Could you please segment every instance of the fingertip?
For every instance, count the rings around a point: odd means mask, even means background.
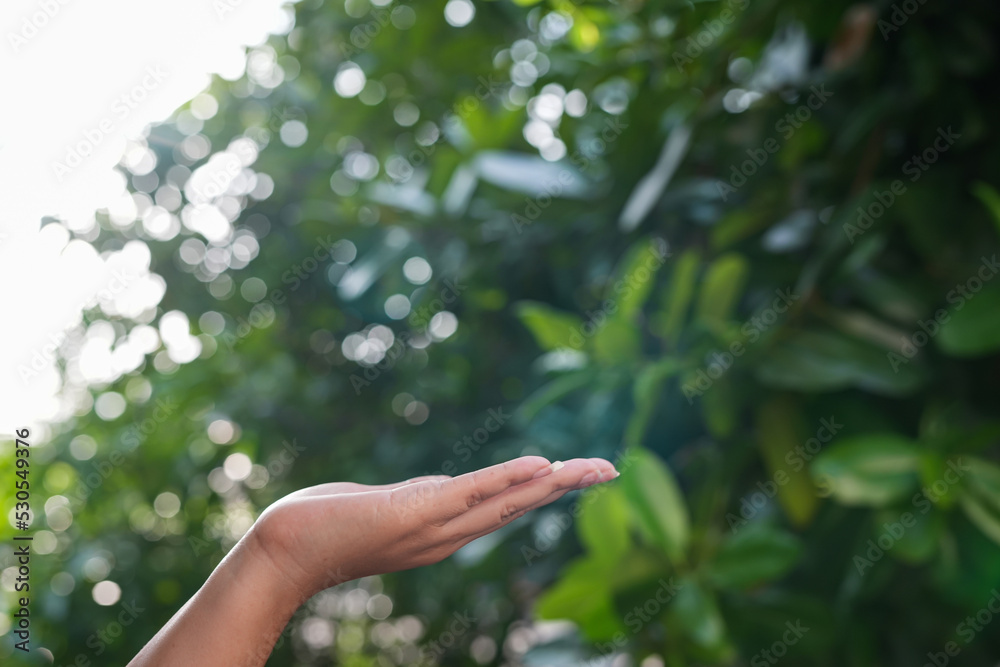
[[[550,465],[550,461],[546,457],[531,455],[523,456],[512,460],[515,462],[526,465],[534,466],[539,468]]]
[[[544,477],[563,468],[566,465],[561,461],[556,461],[539,470],[532,476],[532,480]]]

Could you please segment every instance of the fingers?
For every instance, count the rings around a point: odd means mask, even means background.
[[[618,475],[611,463],[602,459],[576,459],[564,462],[562,466],[551,465],[552,472],[510,487],[506,490],[487,499],[448,522],[448,531],[459,540],[470,540],[496,530],[531,510],[554,501],[570,491],[613,479]]]
[[[462,515],[472,507],[476,506],[516,485],[529,481],[537,473],[549,468],[549,461],[543,457],[533,456],[526,456],[439,482],[430,523],[440,525],[455,517]]]

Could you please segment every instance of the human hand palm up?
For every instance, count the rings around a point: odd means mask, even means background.
[[[553,464],[541,457],[527,456],[453,478],[446,476],[419,477],[396,484],[373,486],[344,482],[328,483],[296,491],[269,507],[261,516],[253,534],[260,547],[303,600],[331,585],[373,574],[403,570],[440,561],[464,545],[507,524],[531,510],[551,503],[570,491],[618,476],[611,463],[602,459],[576,459]]]

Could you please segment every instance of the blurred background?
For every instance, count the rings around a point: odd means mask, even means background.
[[[300,487],[335,480],[384,483],[430,473],[458,474],[520,455],[609,458],[622,478],[540,510],[429,568],[346,583],[321,593],[298,610],[268,665],[601,665],[654,667],[692,665],[996,665],[1000,654],[1000,421],[996,406],[1000,363],[1000,148],[996,135],[999,7],[985,0],[952,5],[915,0],[862,4],[759,0],[667,2],[305,0],[287,8],[283,29],[245,50],[245,62],[126,144],[115,172],[121,196],[91,217],[43,218],[37,262],[56,256],[100,260],[102,282],[78,319],[7,363],[6,391],[15,396],[44,381],[58,399],[32,427],[32,654],[14,651],[13,483],[0,483],[0,504],[12,519],[0,528],[0,660],[5,664],[123,665],[171,617],[268,504]],[[3,455],[0,477],[13,480],[15,458]]]

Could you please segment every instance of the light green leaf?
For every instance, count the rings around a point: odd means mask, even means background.
[[[620,364],[628,364],[633,361],[639,356],[640,346],[639,332],[635,325],[620,318],[614,318],[606,322],[593,337],[592,344],[594,359],[609,365]]]
[[[998,231],[1000,231],[1000,195],[995,188],[983,182],[976,182],[973,187],[973,192],[986,206],[990,212]]]
[[[997,314],[1000,310],[1000,286],[992,285],[971,296],[962,303],[962,308],[953,310],[948,320],[942,324],[936,339],[938,346],[947,354],[958,357],[977,357],[992,353],[1000,348],[1000,328],[997,324]]]
[[[911,440],[894,434],[867,434],[842,440],[829,446],[812,462],[811,471],[818,482],[829,486],[834,497],[843,504],[882,507],[905,497],[916,487],[921,463],[919,451]]]
[[[582,321],[576,315],[555,309],[543,303],[527,301],[522,301],[515,306],[517,315],[534,336],[540,347],[546,350],[562,348],[571,348],[578,349],[583,346],[582,327]]]
[[[667,466],[651,452],[640,447],[630,451],[634,457],[630,466],[621,476],[621,484],[630,504],[638,519],[641,530],[649,541],[661,547],[674,564],[684,562],[689,538],[689,519],[687,506],[674,477]]]
[[[691,578],[685,578],[680,581],[679,589],[670,606],[668,614],[672,624],[680,629],[686,637],[701,647],[717,649],[725,642],[726,627],[713,594],[704,589],[699,582]]]
[[[994,542],[1000,545],[1000,514],[993,508],[972,493],[965,493],[960,498],[960,504],[969,520]]]
[[[710,265],[701,288],[696,309],[698,319],[714,329],[722,325],[732,317],[733,311],[743,292],[749,271],[747,261],[739,254],[731,253],[719,257]]]
[[[757,441],[769,474],[768,480],[776,483],[778,500],[789,519],[795,526],[803,526],[809,523],[815,513],[818,504],[816,490],[805,467],[797,471],[786,461],[786,456],[805,441],[799,407],[788,398],[775,398],[765,403],[758,412],[756,422]],[[787,477],[785,484],[777,483]],[[777,478],[780,473],[785,476]]]
[[[624,627],[614,606],[606,583],[616,567],[611,563],[585,558],[570,563],[564,570],[559,580],[538,599],[535,608],[535,616],[540,619],[557,620],[565,619],[575,622],[586,636],[593,641],[609,640],[615,633],[623,631]]]
[[[690,304],[694,294],[697,276],[700,265],[700,256],[697,251],[687,250],[679,257],[669,282],[669,289],[666,293],[664,309],[657,317],[654,325],[657,333],[671,344],[676,344],[685,322]]]
[[[889,509],[879,513],[875,519],[874,540],[887,531],[886,527],[895,528],[894,541],[891,553],[892,557],[911,564],[926,563],[939,549],[945,530],[944,514],[938,510],[926,515],[910,512],[915,518],[915,523],[910,526],[903,526],[904,530],[901,536],[897,537],[902,514],[896,509]]]
[[[734,389],[733,383],[727,377],[722,377],[707,391],[701,397],[701,406],[704,421],[709,432],[715,438],[725,438],[732,434],[737,424],[739,406],[737,402],[738,398]]]
[[[656,274],[663,266],[667,258],[668,249],[665,241],[658,239],[650,239],[635,244],[629,249],[617,267],[605,298],[614,302],[617,307],[613,317],[633,321],[647,299],[655,283]]]
[[[630,548],[632,543],[629,533],[629,518],[628,505],[623,492],[618,485],[598,487],[589,491],[593,496],[585,498],[586,503],[576,523],[577,530],[580,540],[587,549],[589,555],[597,560],[617,562]]]

